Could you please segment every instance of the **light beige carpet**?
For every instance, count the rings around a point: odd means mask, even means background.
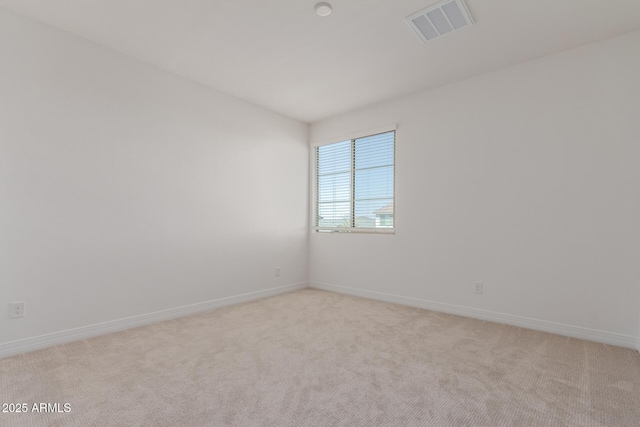
[[[1,402],[14,403],[50,403],[69,404],[71,413],[0,413],[0,426],[471,426],[640,426],[640,357],[635,351],[507,326],[322,291],[309,289],[0,360]]]

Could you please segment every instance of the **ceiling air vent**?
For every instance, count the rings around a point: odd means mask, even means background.
[[[428,8],[415,13],[406,18],[408,24],[424,42],[425,42],[471,25],[474,23],[472,18],[463,0],[444,0]]]

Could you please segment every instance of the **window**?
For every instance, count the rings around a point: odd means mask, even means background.
[[[393,232],[395,224],[394,217],[395,149],[395,130],[345,141],[315,147],[315,230],[320,231],[345,232]]]

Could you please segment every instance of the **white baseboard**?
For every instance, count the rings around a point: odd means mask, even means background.
[[[499,323],[576,338],[632,349],[640,348],[638,341],[636,337],[563,324],[513,315],[425,300],[354,288],[314,282],[308,285],[313,288],[358,296],[430,310]]]
[[[146,314],[76,328],[6,343],[0,343],[0,358],[2,358],[57,345],[85,339],[101,335],[185,316],[222,307],[255,300],[308,287],[308,283],[299,283],[269,289],[232,296]]]

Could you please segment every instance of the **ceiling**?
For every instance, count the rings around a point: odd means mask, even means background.
[[[434,0],[330,0],[334,12],[324,19],[314,14],[315,0],[0,0],[0,6],[67,31],[226,93],[308,123],[371,104],[435,87],[640,28],[640,0],[465,0],[476,25],[423,44],[404,21],[405,17],[438,1]]]

